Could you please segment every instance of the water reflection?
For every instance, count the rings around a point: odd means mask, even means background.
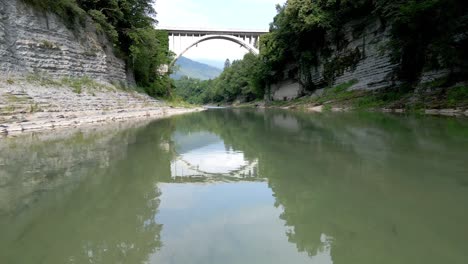
[[[231,179],[236,178],[256,177],[258,161],[248,161],[244,156],[243,152],[234,150],[226,146],[221,138],[212,133],[202,132],[198,132],[186,134],[176,133],[173,135],[177,156],[171,163],[171,177],[210,177],[217,181],[221,180],[222,176],[227,176]]]
[[[285,233],[287,229],[279,218],[281,210],[272,206],[274,199],[270,190],[265,182],[236,182],[228,183],[202,184],[198,183],[178,184],[160,184],[159,186],[162,192],[160,210],[157,216],[157,221],[165,224],[161,234],[164,245],[161,250],[151,257],[152,263],[259,263],[263,264],[274,263],[311,263],[310,258],[305,254],[299,254],[293,245],[288,242]],[[313,263],[331,263],[329,262],[312,262]],[[327,256],[323,254],[322,259]]]
[[[177,123],[177,127],[196,130],[200,127],[221,137],[226,145],[233,149],[242,151],[245,157],[258,160],[258,176],[267,179],[275,197],[275,205],[282,210],[280,217],[289,229],[286,233],[289,241],[295,244],[299,252],[305,252],[312,257],[328,252],[334,263],[465,263],[468,259],[466,251],[468,229],[463,223],[468,222],[468,211],[465,206],[468,196],[466,185],[468,170],[468,125],[466,120],[431,118],[418,118],[372,114],[311,115],[280,112],[214,111],[191,117]],[[428,248],[437,248],[437,251],[428,252]]]
[[[145,130],[119,127],[111,130],[78,132],[60,141],[46,135],[38,137],[13,139],[8,142],[8,155],[1,155],[7,162],[0,175],[6,183],[0,190],[6,197],[18,191],[29,190],[10,198],[0,217],[0,263],[146,263],[150,254],[155,252],[161,245],[159,237],[162,226],[155,221],[154,216],[158,211],[160,193],[155,183],[154,175],[161,171],[158,164],[150,170],[150,164],[145,162],[147,155],[151,154],[151,147],[141,148],[146,137]],[[153,161],[170,161],[168,157],[158,155]],[[41,170],[30,172],[32,167],[41,165]],[[160,136],[153,136],[151,140],[159,141]],[[22,163],[12,163],[16,159],[22,159]],[[7,148],[2,141],[2,149]],[[17,173],[12,176],[9,172]]]
[[[350,114],[316,115],[269,111],[215,110],[182,116],[133,127],[120,127],[104,130],[72,132],[60,139],[43,135],[0,141],[0,263],[322,263],[467,263],[468,211],[465,206],[468,199],[468,121],[459,119],[417,118],[371,114],[366,115]]]

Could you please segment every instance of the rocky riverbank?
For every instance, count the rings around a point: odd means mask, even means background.
[[[396,113],[408,113],[449,116],[463,116],[468,117],[468,87],[467,83],[461,83],[448,87],[440,87],[435,83],[430,83],[422,85],[415,90],[409,90],[394,88],[386,88],[369,91],[352,89],[356,81],[352,81],[330,88],[320,89],[309,95],[305,95],[296,99],[268,101],[270,102],[258,101],[254,102],[233,104],[233,107],[250,107],[269,108],[296,109],[311,112],[319,112],[330,111],[334,112],[355,111],[387,112]]]
[[[138,92],[113,85],[102,83],[86,78],[73,78],[53,79],[47,76],[29,75],[27,76],[1,76],[0,81],[0,134],[8,135],[20,133],[27,131],[38,131],[72,127],[126,120],[158,118],[179,114],[204,110],[200,108],[190,108],[176,107]]]

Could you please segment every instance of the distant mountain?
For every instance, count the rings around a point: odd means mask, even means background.
[[[187,76],[193,78],[204,80],[213,79],[217,77],[221,74],[222,70],[218,68],[202,63],[194,61],[184,57],[182,57],[177,60],[175,65],[177,70],[171,76],[172,78],[177,80],[184,76]]]
[[[217,60],[203,59],[197,59],[196,61],[218,68],[222,69],[224,68],[225,60],[226,59],[221,60]],[[231,61],[232,63],[232,60]]]

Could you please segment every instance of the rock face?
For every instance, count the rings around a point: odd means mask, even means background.
[[[90,81],[87,85],[78,86],[79,79],[72,85],[48,79],[38,80],[28,80],[11,78],[4,80],[0,74],[0,135],[20,133],[27,131],[35,131],[75,127],[90,124],[98,124],[131,119],[151,119],[201,110],[203,109],[172,108],[168,106],[163,102],[145,94],[118,89],[113,86]]]
[[[126,83],[132,80],[127,80],[124,62],[114,56],[111,45],[104,36],[97,34],[92,21],[88,19],[84,28],[77,27],[73,31],[66,27],[63,20],[54,14],[38,11],[25,4],[20,0],[0,0],[0,72],[17,74],[32,73],[40,73],[49,75],[53,77],[78,77],[87,76],[93,79],[109,82],[119,82]]]
[[[313,68],[311,74],[311,81],[314,86],[319,88],[323,88],[327,86],[334,86],[354,80],[359,81],[349,89],[360,90],[372,90],[387,87],[397,83],[398,81],[395,75],[395,69],[399,65],[392,63],[389,52],[385,48],[390,40],[390,32],[391,28],[387,27],[377,18],[370,21],[353,21],[343,26],[343,40],[338,48],[337,44],[332,44],[328,47],[331,51],[331,56],[320,58],[321,64]],[[284,81],[271,86],[270,98],[274,100],[281,100],[295,98],[304,93],[304,89],[297,80],[300,78],[299,74],[287,69],[284,73]],[[442,70],[441,71],[424,73],[420,82],[427,82],[442,77],[449,72]],[[334,77],[331,81],[325,77],[328,68],[329,73],[331,67],[335,71]],[[328,38],[328,43],[335,43],[330,36]]]
[[[329,62],[333,64],[333,59],[340,58],[348,58],[343,61],[352,60],[353,54],[358,57],[357,62],[352,65],[344,66],[343,71],[338,73],[334,81],[334,85],[341,84],[355,79],[359,81],[352,89],[364,89],[369,90],[381,88],[392,84],[394,70],[396,65],[392,63],[389,54],[383,51],[383,49],[390,39],[390,28],[385,28],[377,18],[370,23],[363,25],[361,30],[357,29],[362,22],[358,21],[347,23],[344,27],[344,37],[348,43],[344,48],[339,49],[336,45],[332,46],[333,54]],[[317,85],[324,82],[324,74],[326,62],[313,69],[312,78],[313,83]]]
[[[302,87],[301,86],[298,82],[291,79],[286,79],[286,80],[276,83],[271,86],[271,90],[274,91],[273,96],[273,97],[275,101],[282,100],[288,100],[293,99],[299,97],[302,91]]]

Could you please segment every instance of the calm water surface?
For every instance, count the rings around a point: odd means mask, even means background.
[[[285,112],[216,109],[135,126],[120,124],[113,127],[30,135],[0,140],[0,264],[127,263],[186,263],[215,264],[245,263],[268,264],[282,263],[355,264],[435,263],[468,264],[468,120],[447,118],[411,117],[371,114],[305,114]]]

